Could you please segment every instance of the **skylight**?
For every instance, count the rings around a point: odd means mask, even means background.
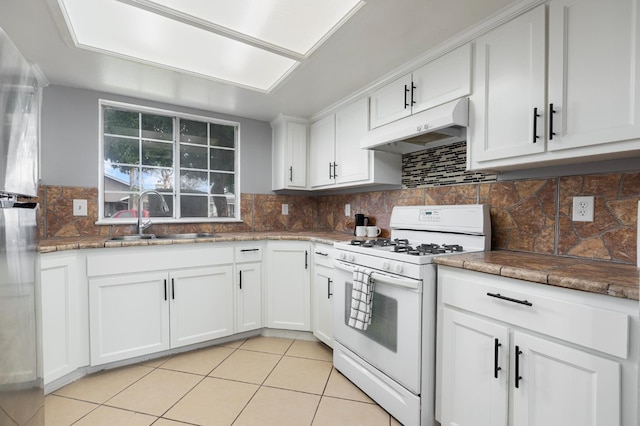
[[[365,3],[359,0],[100,0],[58,0],[76,47],[97,51],[200,76],[246,88],[266,92],[271,91],[341,25]]]

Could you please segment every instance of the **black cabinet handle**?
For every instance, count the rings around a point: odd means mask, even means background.
[[[239,271],[239,288],[241,291],[242,287],[242,271]]]
[[[315,254],[323,256],[328,256],[328,253],[325,253],[317,251],[316,250]]]
[[[164,300],[167,301],[167,281],[165,278],[164,283]]]
[[[553,103],[549,103],[549,140],[553,140],[553,135],[554,137],[555,133],[553,130],[553,116],[556,112],[553,107]]]
[[[533,143],[536,143],[539,137],[537,134],[537,120],[540,116],[538,113],[538,108],[536,107],[534,108],[533,121]]]
[[[411,92],[411,105],[417,104],[416,103],[416,101],[414,99],[414,92],[417,87],[412,83]]]
[[[292,166],[290,166],[289,171],[289,179],[291,183],[292,181]]]
[[[172,299],[175,300],[175,289],[174,280],[172,277],[171,282],[171,287]]]
[[[258,248],[253,248],[251,249],[242,249],[239,251],[244,252],[255,252],[261,250]]]
[[[330,161],[329,166],[329,179],[332,179],[333,177],[332,167],[333,167],[332,163]]]
[[[519,371],[520,367],[520,355],[524,352],[520,351],[519,346],[516,345],[515,348],[515,388],[519,388],[519,381],[522,380],[522,375],[521,377]]]
[[[327,286],[327,296],[329,300],[332,295],[331,290],[331,285],[332,281],[329,277],[328,279]]]
[[[498,364],[499,348],[501,346],[502,346],[498,338],[494,338],[494,378],[498,379],[498,373],[501,369]]]
[[[333,178],[335,179],[337,176],[337,163],[335,162],[333,162]]]
[[[500,295],[502,294],[496,293],[489,293],[488,291],[487,296],[488,296],[520,304],[528,306],[532,306],[532,303],[527,300],[521,300],[512,298],[505,296]]]
[[[309,251],[305,250],[305,269],[308,269],[308,252]]]
[[[407,94],[409,93],[409,89],[407,85],[405,83],[404,88],[404,109],[408,108],[409,107],[409,103],[407,101]]]

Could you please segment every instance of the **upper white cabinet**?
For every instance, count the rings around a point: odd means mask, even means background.
[[[311,124],[310,131],[310,152],[309,161],[311,189],[320,189],[375,184],[384,184],[399,185],[401,181],[401,157],[396,155],[360,149],[360,141],[368,130],[368,104],[367,99],[363,98],[339,110],[334,114],[328,116]]]
[[[640,87],[637,83],[640,58],[636,53],[640,40],[639,24],[640,5],[638,0],[623,0],[612,2],[593,0],[555,0],[537,7],[478,38],[476,42],[473,94],[470,99],[469,169],[509,169],[524,166],[545,166],[580,159],[584,161],[620,157],[631,151],[640,152]],[[546,16],[548,6],[548,27]]]
[[[307,151],[308,129],[307,121],[293,117],[280,115],[270,123],[272,128],[272,165],[273,169],[272,174],[272,190],[293,189],[307,189]]]
[[[430,62],[411,73],[404,76],[383,87],[372,94],[370,98],[371,128],[375,128],[410,115],[470,94],[471,72],[471,44],[466,44]]]

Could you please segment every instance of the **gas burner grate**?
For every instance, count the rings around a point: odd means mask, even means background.
[[[463,247],[460,245],[456,244],[452,244],[450,245],[444,244],[443,247],[446,251],[453,252],[461,252],[463,251]]]

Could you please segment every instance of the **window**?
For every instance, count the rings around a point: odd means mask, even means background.
[[[226,221],[239,219],[239,193],[237,185],[239,123],[177,114],[172,112],[101,101],[101,203],[100,218],[110,222],[125,219],[137,218],[140,214],[144,217],[168,218],[185,221],[217,220]],[[153,195],[145,197],[138,213],[138,197],[141,191],[154,190],[161,194],[169,207],[169,213],[162,212],[160,199]]]

